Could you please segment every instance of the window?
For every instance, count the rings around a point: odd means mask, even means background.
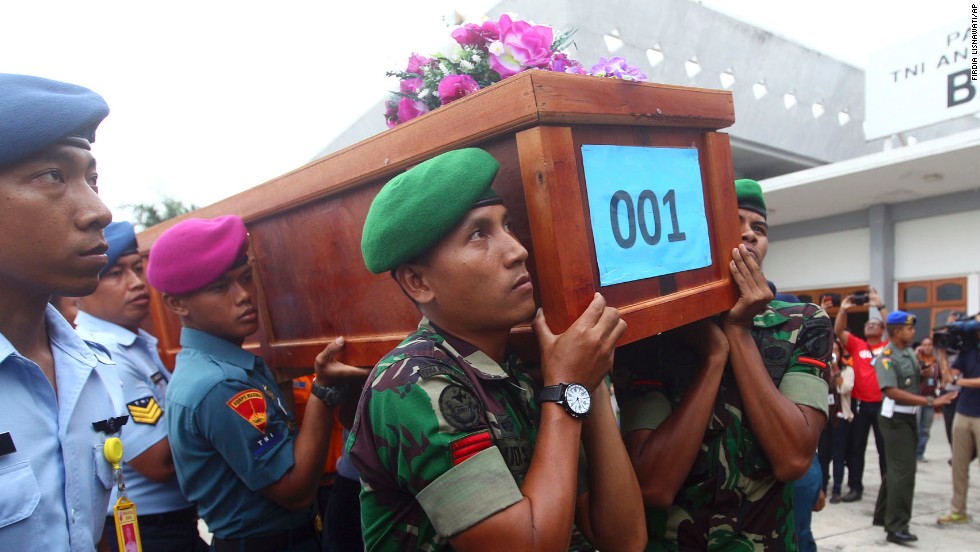
[[[898,308],[909,312],[917,316],[916,331],[916,342],[931,334],[934,327],[946,325],[949,314],[955,311],[963,313],[966,308],[966,279],[962,278],[898,283],[899,301]]]

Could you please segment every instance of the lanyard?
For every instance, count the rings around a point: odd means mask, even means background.
[[[123,446],[121,440],[115,436],[106,440],[104,444],[104,458],[111,464],[113,471],[113,477],[117,484],[118,498],[113,510],[113,515],[118,545],[118,549],[125,552],[142,552],[141,543],[135,504],[128,500],[120,462],[122,458]]]

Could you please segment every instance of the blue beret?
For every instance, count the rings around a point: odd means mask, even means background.
[[[25,159],[39,152],[48,146],[68,137],[79,137],[94,143],[96,128],[109,112],[108,106],[101,96],[84,87],[32,76],[0,73],[0,166],[8,165]]]
[[[916,316],[901,310],[896,310],[890,313],[889,313],[886,319],[886,324],[891,325],[914,325],[916,322]]]
[[[124,255],[137,252],[137,244],[135,230],[131,223],[124,221],[110,223],[104,230],[105,236],[108,243],[108,252],[107,250],[108,264],[101,272],[100,276],[116,263],[118,259]]]

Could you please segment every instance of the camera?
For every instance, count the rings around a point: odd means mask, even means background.
[[[857,306],[867,304],[869,300],[869,296],[867,291],[857,291],[851,295],[851,303]]]
[[[960,317],[960,319],[945,326],[935,328],[932,337],[935,347],[953,350],[962,350],[963,348],[976,345],[978,340],[977,333],[980,328],[980,321],[977,321],[975,316],[969,317]]]

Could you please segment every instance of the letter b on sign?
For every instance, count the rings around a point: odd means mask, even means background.
[[[976,90],[971,79],[971,73],[970,68],[947,75],[947,107],[952,107],[970,102],[976,96]]]

